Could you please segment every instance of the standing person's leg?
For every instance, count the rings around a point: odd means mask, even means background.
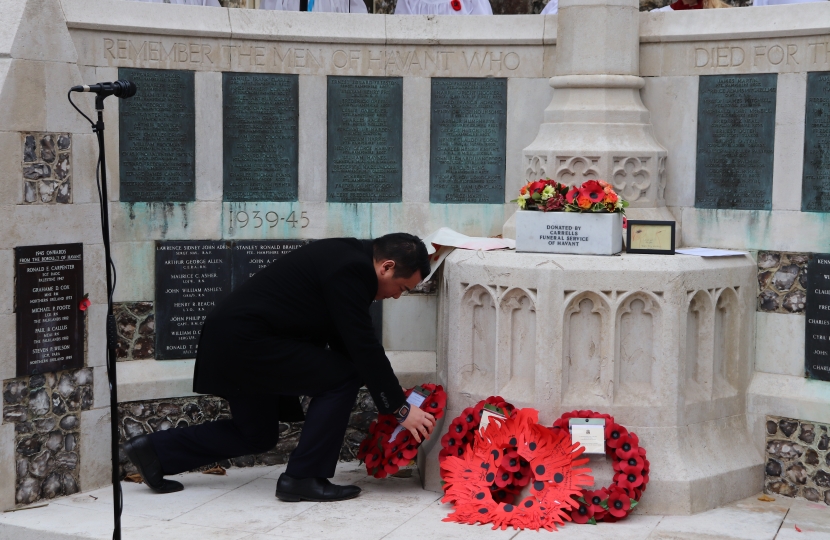
[[[184,428],[174,428],[131,439],[124,446],[126,453],[139,470],[148,485],[158,492],[170,492],[184,489],[180,483],[162,479],[163,475],[177,474],[219,461],[239,456],[264,452],[276,445],[279,434],[278,408],[275,396],[259,395],[260,396],[229,398],[232,419],[215,421]]]

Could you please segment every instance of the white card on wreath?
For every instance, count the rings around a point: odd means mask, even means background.
[[[406,400],[412,407],[416,407],[420,408],[421,405],[425,400],[427,396],[421,394],[414,390],[413,390],[407,398]],[[390,437],[390,442],[394,441],[398,434],[405,429],[402,425],[398,425],[392,433]]]
[[[585,447],[585,453],[590,454],[605,454],[605,442],[604,438],[605,430],[605,419],[601,418],[570,418],[569,424],[572,442],[577,443]]]
[[[482,411],[481,419],[479,427],[479,432],[482,432],[489,424],[491,418],[497,418],[505,421],[506,417],[502,414],[500,414],[491,410],[484,408]]]

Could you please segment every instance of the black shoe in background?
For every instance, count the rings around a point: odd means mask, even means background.
[[[133,438],[124,444],[124,449],[131,462],[136,466],[144,481],[151,489],[158,493],[168,493],[180,491],[184,489],[183,485],[178,482],[164,479],[160,463],[148,435],[142,435]]]
[[[332,484],[327,478],[294,479],[283,472],[278,479],[276,491],[276,497],[285,502],[298,502],[302,500],[314,502],[329,502],[347,500],[357,497],[361,493],[361,488],[353,485],[341,486]]]

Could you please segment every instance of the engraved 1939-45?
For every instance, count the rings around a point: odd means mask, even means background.
[[[815,254],[808,264],[807,269],[807,286],[805,348],[805,369],[808,377],[821,380],[830,381],[830,254]]]
[[[398,202],[402,200],[402,78],[396,77],[362,77],[328,76],[327,202],[366,203]]]
[[[504,203],[506,147],[507,80],[491,78],[432,78],[431,98],[430,203]]]
[[[17,342],[17,377],[82,367],[84,364],[83,352],[84,318],[80,303],[84,299],[83,276],[83,245],[79,243],[68,244],[15,247]]]
[[[830,72],[829,71],[807,73],[807,91],[806,102],[802,193],[802,212],[830,212]]]
[[[296,201],[298,196],[298,75],[235,73],[224,72],[223,77],[224,182],[223,197],[225,201]]]
[[[753,74],[745,75],[700,76],[699,87],[695,206],[699,208],[726,209],[771,210],[777,74]]]
[[[231,253],[230,243],[224,241],[193,240],[189,241],[159,241],[156,245],[155,267],[156,359],[173,359],[194,358],[202,325],[208,313],[230,291]]]
[[[120,200],[126,202],[185,202],[195,200],[195,127],[194,72],[185,71],[119,68],[119,78],[133,81],[138,88],[135,97],[119,101],[120,183]]]

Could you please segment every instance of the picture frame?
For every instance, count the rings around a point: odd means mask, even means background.
[[[626,252],[636,254],[648,254],[675,255],[675,237],[676,221],[629,220],[627,222],[626,235]]]

